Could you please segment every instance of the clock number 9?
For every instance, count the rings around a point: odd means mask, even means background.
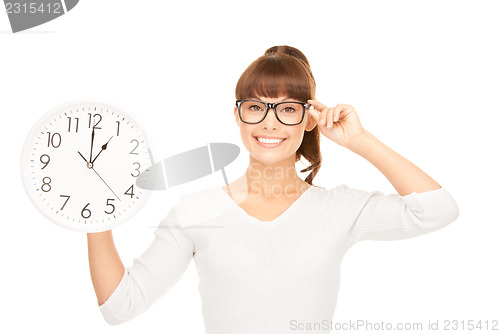
[[[48,154],[42,154],[44,155],[40,156],[40,160],[43,165],[44,163],[44,166],[40,169],[43,169],[49,164],[50,160],[50,156],[46,155]],[[45,160],[47,161],[44,161],[43,157],[47,158]]]

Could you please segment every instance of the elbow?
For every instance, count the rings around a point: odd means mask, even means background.
[[[428,198],[416,209],[411,210],[410,214],[415,222],[423,228],[425,229],[436,230],[445,227],[458,219],[459,215],[459,208],[457,203],[454,199],[444,188],[439,189],[441,193],[439,197],[432,200]]]
[[[429,210],[429,218],[430,222],[443,227],[457,220],[459,216],[459,209],[458,205],[454,199],[450,194],[446,192],[446,196],[441,200],[436,203],[436,210]]]
[[[106,302],[99,306],[101,312],[104,319],[108,324],[113,326],[121,324],[134,318],[145,311],[147,307],[143,296],[140,292],[139,288],[131,277],[126,271],[121,281],[113,293]]]
[[[104,318],[107,324],[111,326],[116,326],[121,324],[127,321],[128,320],[124,320],[113,317],[107,317],[105,316]]]
[[[117,310],[116,308],[112,308],[109,304],[105,303],[99,307],[103,317],[107,324],[114,326],[124,323],[134,318],[134,316],[133,312],[127,312],[127,311],[123,309]]]

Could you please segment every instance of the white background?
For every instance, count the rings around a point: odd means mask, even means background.
[[[21,182],[19,167],[22,145],[33,124],[49,109],[68,100],[88,97],[101,98],[124,107],[142,122],[153,144],[156,161],[210,142],[229,142],[239,145],[243,153],[226,171],[230,182],[244,173],[249,155],[243,146],[233,117],[234,91],[237,80],[246,67],[270,46],[286,44],[299,48],[308,57],[317,83],[317,99],[331,107],[341,102],[355,106],[363,126],[391,148],[418,166],[452,194],[460,207],[460,217],[444,229],[412,239],[386,242],[368,241],[356,245],[346,254],[342,266],[342,282],[334,321],[419,322],[454,320],[499,320],[500,304],[498,189],[498,169],[500,67],[498,1],[308,1],[254,1],[250,2],[82,0],[72,11],[58,19],[25,32],[12,34],[6,13],[0,13],[1,209],[1,333],[31,333],[46,329],[52,333],[204,333],[196,269],[193,260],[181,280],[151,308],[137,318],[116,327],[108,325],[101,316],[89,274],[86,235],[60,228],[44,218],[29,201]],[[156,191],[140,213],[112,233],[123,262],[128,267],[153,241],[153,230],[182,192],[224,183],[220,173],[165,192]],[[397,193],[384,176],[366,160],[322,136],[323,165],[313,183],[327,188],[343,183],[359,189]]]

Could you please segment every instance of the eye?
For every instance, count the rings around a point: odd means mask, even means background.
[[[264,110],[260,107],[262,106],[257,105],[253,105],[249,107],[250,110],[255,111],[259,111]]]
[[[294,108],[290,107],[285,107],[282,111],[286,112],[287,113],[291,113],[296,111]]]

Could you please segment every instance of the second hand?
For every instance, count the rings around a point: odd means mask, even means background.
[[[121,201],[119,197],[116,194],[111,188],[104,180],[97,172],[92,166],[92,169],[103,182],[111,191],[119,201]]]

